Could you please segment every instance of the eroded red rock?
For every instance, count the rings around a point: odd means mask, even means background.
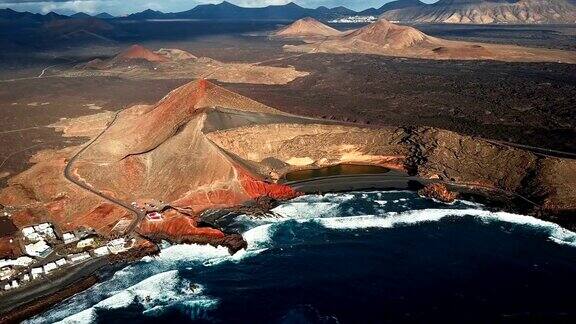
[[[446,203],[453,203],[458,196],[457,193],[450,191],[445,184],[439,183],[433,183],[427,185],[422,189],[418,191],[419,195],[424,197],[434,199]]]

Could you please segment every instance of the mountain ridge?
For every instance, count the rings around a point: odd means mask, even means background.
[[[416,7],[398,9],[385,12],[382,17],[392,21],[415,23],[446,23],[481,24],[505,24],[509,23],[526,24],[576,23],[576,8],[574,1],[562,0],[441,0],[433,4]]]

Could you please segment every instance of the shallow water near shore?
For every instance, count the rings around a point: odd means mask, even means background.
[[[284,218],[255,220],[240,216],[232,227],[241,229],[250,247],[230,257],[225,248],[196,245],[165,245],[157,258],[148,257],[118,272],[110,279],[58,305],[51,310],[30,320],[33,324],[60,321],[66,323],[115,323],[119,322],[148,323],[162,321],[216,323],[346,323],[396,321],[466,320],[471,321],[544,319],[565,320],[576,318],[576,310],[572,304],[576,270],[576,234],[557,225],[526,216],[489,211],[480,205],[463,201],[448,205],[427,200],[407,191],[373,191],[321,195],[307,195],[285,203],[274,210]]]

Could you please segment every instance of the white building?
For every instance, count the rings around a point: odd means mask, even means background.
[[[18,282],[16,281],[18,280],[12,280],[11,285],[12,289],[18,288],[20,286]]]
[[[55,239],[56,237],[55,233],[50,223],[44,223],[34,226],[26,227],[22,229],[22,233],[25,238],[32,242],[36,242],[45,239]]]
[[[12,276],[15,272],[12,268],[8,267],[2,267],[0,270],[0,280],[5,280],[11,278]]]
[[[11,289],[11,286],[8,282],[6,285],[5,283],[4,290],[7,291]]]
[[[133,248],[132,247],[134,243],[134,239],[132,239],[129,243],[128,245],[127,241],[123,238],[121,238],[110,241],[107,245],[111,253],[116,254],[123,252],[131,248]]]
[[[55,260],[56,265],[60,267],[63,266],[67,264],[67,261],[63,258],[60,259],[56,261]]]
[[[43,274],[43,268],[41,267],[37,267],[39,268],[33,268],[31,271],[32,280],[33,279],[35,279],[39,277]]]
[[[35,232],[34,228],[32,227],[26,227],[21,230],[21,231],[23,235],[27,237],[28,236]]]
[[[30,276],[28,274],[24,274],[22,277],[21,281],[23,282],[27,282],[30,281]]]
[[[48,244],[43,240],[42,240],[35,243],[29,244],[25,246],[25,250],[27,255],[44,258],[49,255],[52,251],[52,250]]]
[[[0,268],[8,266],[13,266],[26,267],[35,261],[32,258],[23,256],[25,257],[20,257],[16,259],[4,259],[0,260]]]
[[[28,240],[32,242],[36,242],[42,240],[42,236],[38,233],[34,231],[33,232],[25,234],[23,232],[24,237]]]
[[[36,231],[37,232],[45,238],[54,238],[56,237],[53,229],[51,224],[49,223],[44,223],[39,225],[34,227],[34,228]]]
[[[64,233],[63,235],[63,239],[66,244],[73,242],[77,240],[78,240],[76,236],[72,233]]]
[[[90,255],[86,252],[82,252],[84,253],[73,254],[69,255],[69,261],[72,263],[77,263],[90,258]]]
[[[77,248],[84,248],[93,246],[95,243],[95,242],[94,238],[90,238],[82,240],[77,243]]]
[[[104,256],[109,254],[110,252],[107,246],[103,246],[103,247],[98,248],[93,251],[96,256]]]
[[[52,262],[43,266],[44,273],[48,274],[50,272],[57,269],[59,267],[53,262]]]

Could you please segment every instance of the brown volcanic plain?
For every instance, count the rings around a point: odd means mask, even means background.
[[[320,41],[299,45],[285,45],[285,50],[293,52],[342,54],[347,53],[356,53],[440,60],[492,60],[514,62],[545,62],[576,63],[576,53],[567,51],[524,47],[512,45],[490,44],[448,40],[430,36],[425,34],[414,27],[397,25],[382,18],[376,22],[349,33],[338,36],[333,36]]]
[[[576,178],[568,176],[576,173],[576,161],[572,160],[539,156],[526,151],[434,128],[408,128],[396,127],[366,128],[289,115],[202,80],[187,84],[173,91],[155,105],[137,105],[120,112],[117,118],[110,114],[99,114],[92,120],[104,130],[106,123],[114,123],[76,159],[72,167],[72,176],[93,189],[124,202],[159,200],[167,202],[170,207],[163,221],[151,223],[145,220],[138,224],[137,231],[145,237],[168,239],[174,241],[231,244],[227,235],[218,230],[199,226],[201,212],[208,209],[231,207],[262,197],[285,199],[299,195],[295,190],[276,182],[288,171],[329,166],[345,163],[375,165],[416,174],[425,179],[438,179],[462,188],[503,195],[521,195],[541,206],[533,209],[542,217],[558,217],[576,210]],[[118,235],[116,225],[123,220],[137,221],[130,212],[95,195],[68,181],[64,176],[64,168],[81,147],[42,151],[34,156],[32,168],[8,180],[10,185],[0,192],[0,204],[15,208],[13,222],[18,228],[49,220],[64,232],[85,226],[91,228],[104,237]],[[58,126],[69,135],[95,136],[96,131],[78,132],[72,120]],[[574,219],[552,218],[572,228]]]
[[[67,77],[116,77],[139,80],[146,79],[191,79],[208,78],[228,83],[275,84],[285,84],[297,78],[308,75],[307,72],[298,71],[292,67],[274,67],[261,65],[257,63],[226,63],[205,57],[197,57],[191,53],[178,49],[161,49],[154,52],[140,45],[134,45],[114,57],[105,60],[97,59],[78,65],[72,69],[62,71],[58,76]]]

